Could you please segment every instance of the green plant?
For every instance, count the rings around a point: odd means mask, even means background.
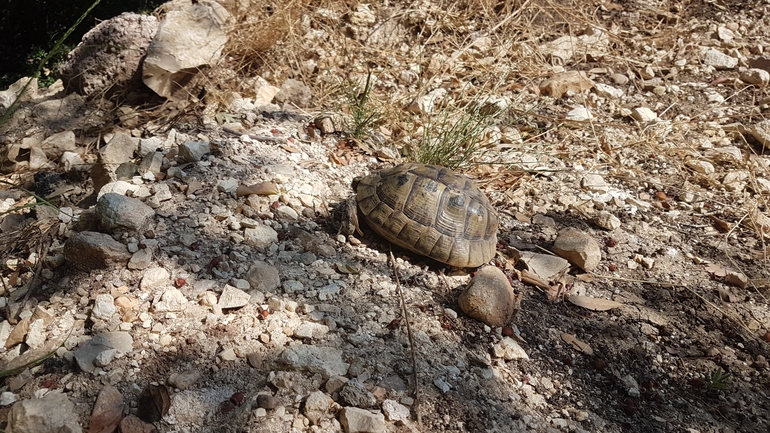
[[[722,390],[726,389],[730,386],[728,382],[731,376],[730,373],[723,370],[719,367],[718,367],[707,377],[706,384],[707,389],[712,390]]]
[[[459,108],[446,107],[442,115],[434,116],[425,116],[422,135],[419,139],[416,158],[419,162],[441,165],[453,169],[463,166],[474,160],[480,150],[479,146],[486,138],[488,128],[494,125],[506,112],[507,108],[499,108],[494,104],[490,104],[490,97],[480,101],[472,101]]]
[[[362,139],[370,135],[374,127],[383,120],[384,111],[373,102],[372,97],[372,78],[371,73],[369,73],[362,89],[359,83],[354,83],[348,80],[344,93],[347,100],[349,113],[351,117],[352,124],[350,128],[350,134],[353,138]]]

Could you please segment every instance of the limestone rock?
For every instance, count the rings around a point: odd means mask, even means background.
[[[410,415],[410,411],[408,407],[393,400],[387,399],[382,402],[382,410],[386,418],[390,421],[398,422],[402,422],[407,421]]]
[[[652,110],[646,107],[638,107],[631,110],[631,117],[635,120],[641,123],[645,123],[650,122],[654,120],[658,117],[656,113]]]
[[[281,87],[281,89],[275,96],[275,101],[280,104],[289,103],[301,108],[308,107],[312,99],[312,92],[303,82],[292,79],[287,79]]]
[[[503,326],[509,322],[517,307],[516,296],[506,276],[500,269],[493,266],[487,266],[478,271],[458,300],[459,306],[466,314],[491,326]]]
[[[711,48],[706,51],[704,55],[703,62],[705,65],[712,66],[716,69],[722,70],[735,68],[738,64],[738,59],[727,55],[715,49]]]
[[[493,348],[493,355],[497,358],[505,359],[506,361],[518,359],[529,359],[528,355],[520,345],[513,339],[509,337],[504,337],[500,343],[496,344]]]
[[[592,220],[596,225],[602,228],[610,231],[615,230],[621,226],[621,222],[619,218],[607,211],[602,211]]]
[[[47,158],[51,160],[56,160],[62,157],[64,153],[69,151],[71,152],[77,150],[76,138],[75,133],[70,130],[54,134],[48,137],[42,142],[41,147]]]
[[[149,291],[161,287],[170,282],[170,272],[164,268],[156,267],[158,268],[150,268],[145,271],[140,284],[140,290],[145,291]]]
[[[139,68],[141,61],[158,29],[158,22],[155,16],[126,12],[118,16],[101,22],[85,34],[76,48],[69,53],[67,58],[58,68],[67,89],[89,96],[103,93],[107,96],[118,91],[139,86],[140,80]]]
[[[594,84],[583,71],[569,71],[555,74],[550,78],[544,81],[540,86],[540,91],[554,98],[560,98],[566,95],[576,94],[592,88]]]
[[[142,78],[145,84],[159,95],[168,98],[189,82],[201,66],[212,64],[218,60],[228,39],[226,31],[232,18],[225,8],[213,1],[203,0],[168,12],[159,26],[157,33],[148,48],[142,71]]]
[[[343,428],[346,433],[384,433],[386,430],[386,426],[383,413],[374,413],[367,410],[354,407],[344,407],[340,413],[339,420]]]
[[[249,283],[252,289],[258,290],[270,293],[274,293],[280,284],[280,276],[277,268],[261,261],[255,261],[249,269],[245,278]]]
[[[82,433],[77,412],[75,406],[63,392],[53,391],[40,398],[36,398],[20,401],[14,404],[8,414],[6,431],[10,433]]]
[[[748,128],[748,132],[764,147],[770,147],[770,120],[764,120],[759,122],[758,122]]]
[[[191,388],[195,383],[200,378],[201,374],[198,370],[193,369],[191,370],[187,370],[180,373],[174,373],[170,375],[168,380],[169,384],[176,388],[181,390],[185,390]]]
[[[272,244],[278,242],[278,233],[271,227],[261,224],[253,228],[245,228],[244,234],[246,243],[260,249],[264,249],[268,247]]]
[[[740,74],[740,79],[746,83],[755,85],[761,87],[766,87],[770,82],[770,72],[762,69],[752,68],[745,71]]]
[[[552,251],[562,257],[581,268],[587,271],[591,271],[597,267],[601,259],[601,248],[597,241],[587,234],[575,228],[567,228],[560,231],[553,246]]]
[[[125,245],[115,240],[110,236],[106,234],[94,232],[82,232],[76,234],[69,238],[65,244],[64,251],[65,260],[81,271],[89,271],[93,269],[103,269],[115,264],[124,265],[132,257]]]
[[[202,160],[203,156],[211,152],[211,148],[209,142],[197,141],[186,141],[179,146],[179,157],[183,160],[189,162],[197,162]]]
[[[339,392],[340,397],[345,404],[349,406],[353,406],[366,409],[376,406],[377,401],[374,395],[369,391],[355,378],[353,378],[346,383]]]
[[[121,356],[129,352],[133,349],[133,339],[129,333],[125,332],[108,332],[95,335],[93,338],[78,348],[74,355],[74,358],[81,370],[88,372],[94,372],[97,366],[96,362],[100,355],[106,352],[111,352],[113,356]]]
[[[317,425],[321,419],[328,418],[332,415],[329,414],[338,406],[330,396],[321,391],[315,391],[310,394],[305,401],[304,409],[303,413],[313,425]]]
[[[188,299],[177,289],[172,287],[172,288],[166,290],[153,304],[154,311],[159,312],[173,312],[182,311],[186,309],[188,305]]]
[[[338,349],[331,347],[327,347],[304,345],[296,345],[289,347],[282,352],[280,359],[291,368],[298,370],[303,370],[321,374],[326,378],[337,375],[345,375],[350,365],[342,361],[342,352]]]
[[[103,229],[111,231],[118,230],[141,231],[147,227],[151,219],[155,214],[154,210],[139,200],[135,198],[113,193],[106,193],[98,201],[96,207],[96,213],[101,223]]]
[[[218,306],[223,309],[235,308],[239,308],[247,305],[251,297],[250,295],[242,290],[236,288],[226,284],[218,301]]]
[[[104,320],[109,320],[117,311],[112,295],[108,294],[100,294],[96,296],[96,297],[94,306],[92,312],[93,317]]]

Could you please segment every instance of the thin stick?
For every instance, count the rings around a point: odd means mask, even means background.
[[[416,409],[418,401],[418,393],[419,387],[417,367],[416,356],[416,351],[409,318],[408,310],[402,288],[400,282],[397,265],[394,257],[392,251],[390,251],[390,257],[399,295],[401,300],[404,319],[406,323],[407,333],[410,346],[412,360],[414,388],[413,392],[414,400],[414,405],[418,424],[421,424],[421,415]]]

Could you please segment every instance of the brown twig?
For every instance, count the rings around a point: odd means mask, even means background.
[[[414,403],[413,407],[416,411],[418,425],[421,423],[421,415],[417,410],[419,385],[417,368],[416,351],[410,323],[408,311],[405,299],[399,277],[397,264],[392,252],[390,250],[390,258],[398,291],[401,301],[404,319],[406,323],[407,333],[410,346],[412,360],[413,376],[414,387],[413,391]]]

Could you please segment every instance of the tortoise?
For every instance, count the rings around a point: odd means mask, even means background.
[[[468,177],[441,166],[417,163],[404,163],[391,168],[375,172],[358,181],[356,200],[363,218],[372,230],[389,241],[408,250],[454,267],[476,267],[492,259],[496,253],[498,217],[485,194]]]

